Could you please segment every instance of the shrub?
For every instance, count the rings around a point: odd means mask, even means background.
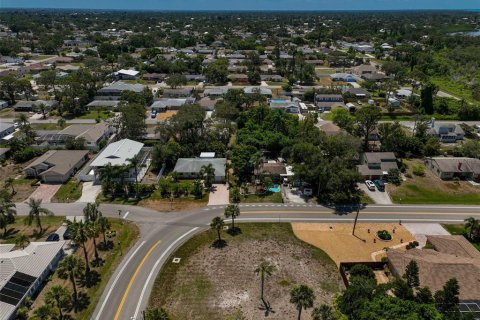
[[[414,166],[413,167],[412,171],[414,175],[419,176],[425,176],[425,166],[420,164]]]
[[[361,264],[357,264],[353,266],[349,271],[351,277],[360,276],[366,277],[371,279],[375,279],[375,276],[371,268],[365,265]]]
[[[392,238],[391,234],[386,230],[381,230],[377,232],[377,236],[381,239],[384,240],[391,240]]]

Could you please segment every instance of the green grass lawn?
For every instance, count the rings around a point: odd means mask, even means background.
[[[252,194],[245,196],[241,196],[241,202],[246,203],[283,203],[282,194],[281,192],[274,193],[272,192],[268,192],[265,194]]]
[[[439,87],[439,89],[450,94],[459,98],[464,98],[466,101],[473,102],[473,98],[471,92],[471,90],[467,89],[465,85],[461,81],[455,82],[445,78],[441,77],[433,77],[429,80],[433,83]]]
[[[326,113],[321,113],[320,116],[323,120],[330,121],[334,120],[333,119],[333,114],[332,112],[328,112]]]
[[[109,119],[112,115],[113,114],[109,111],[92,110],[82,115],[77,117],[77,119],[98,119],[105,120]]]
[[[462,235],[466,236],[468,235],[468,231],[463,224],[445,224],[443,225],[442,225],[450,234],[455,235]],[[480,243],[473,243],[471,242],[473,246],[475,246],[480,252]],[[468,241],[468,237],[466,237],[467,239]]]
[[[52,202],[61,202],[65,203],[74,202],[80,198],[82,194],[82,185],[78,184],[77,185],[76,179],[72,179],[67,182],[67,183],[62,185],[58,191],[56,193],[52,199]]]
[[[447,204],[470,205],[476,205],[480,204],[480,192],[463,192],[459,194],[450,193],[437,185],[418,183],[414,181],[412,182],[405,182],[392,193],[390,195],[394,203],[405,204]],[[457,190],[461,191],[460,184]]]
[[[26,223],[26,217],[22,217],[16,216],[14,224],[7,224],[7,233],[8,234],[4,235],[4,230],[0,228],[0,243],[8,243],[10,244],[15,243],[15,237],[20,234],[26,235],[30,241],[45,241],[47,236],[52,232],[56,231],[60,227],[64,220],[65,216],[41,216],[41,222],[43,231],[41,235],[36,232],[37,228],[34,222],[29,227]]]

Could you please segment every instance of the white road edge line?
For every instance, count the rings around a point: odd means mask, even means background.
[[[126,218],[129,214],[131,212],[127,211],[123,217],[123,219],[127,219]]]
[[[199,229],[199,227],[195,227],[182,235],[178,238],[172,243],[170,245],[162,254],[155,263],[149,274],[149,275],[142,289],[135,312],[133,318],[134,319],[136,319],[138,315],[142,301],[146,291],[147,287],[148,286],[155,271],[162,260],[170,251],[176,244],[191,233]]]
[[[278,218],[273,217],[269,218],[238,218],[234,221],[246,221],[244,222],[258,221],[277,222],[279,221],[288,223],[292,222],[293,223],[300,221],[330,221],[347,222],[354,221],[354,218],[341,218],[343,219],[335,218],[284,218],[280,217]],[[417,222],[434,222],[438,223],[443,222],[464,222],[464,219],[432,219],[410,218],[405,219],[401,219],[403,223],[404,222],[414,221]],[[389,218],[358,218],[358,221],[387,221],[398,222],[400,219]],[[231,221],[231,219],[226,219],[224,222]]]
[[[115,278],[105,298],[97,315],[95,319],[95,320],[99,320],[105,306],[116,284],[127,265],[128,265],[133,257],[138,251],[146,242],[147,241],[142,241],[140,244],[131,255],[127,260]]]

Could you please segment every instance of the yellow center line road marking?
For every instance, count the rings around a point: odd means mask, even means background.
[[[427,212],[423,211],[413,212],[378,212],[364,211],[360,211],[360,217],[362,214],[381,215],[463,215],[476,216],[480,216],[480,213],[466,212]],[[298,211],[294,210],[290,211],[286,210],[278,211],[248,211],[246,210],[241,213],[244,214],[317,214],[321,213],[326,214],[332,214],[336,211],[315,211],[313,210],[309,211]],[[351,214],[355,214],[357,212],[352,210]]]
[[[117,310],[115,315],[114,320],[117,320],[119,317],[122,309],[127,297],[131,287],[136,278],[138,273],[142,267],[145,262],[152,253],[153,251],[158,245],[161,241],[162,240],[158,240],[149,250],[145,256],[143,258],[140,263],[137,267],[133,275],[130,280],[121,300],[120,304]]]

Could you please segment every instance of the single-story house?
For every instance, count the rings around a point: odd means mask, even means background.
[[[131,84],[118,81],[110,85],[102,88],[97,91],[97,96],[94,100],[119,100],[123,91],[131,91],[136,93],[140,93],[144,90],[145,86],[141,84]]]
[[[420,285],[430,288],[432,292],[440,291],[447,281],[453,278],[457,279],[459,286],[459,296],[460,302],[467,300],[480,300],[480,252],[461,235],[427,235],[427,241],[434,249],[418,249],[402,250],[392,249],[387,251],[388,263],[393,275],[397,277],[403,277],[406,266],[414,259],[418,266]]]
[[[327,135],[330,136],[335,136],[344,133],[345,131],[332,122],[327,122],[320,126],[319,125],[319,129]]]
[[[292,100],[284,99],[274,99],[270,100],[269,104],[270,108],[275,109],[279,109],[291,114],[300,114],[300,104],[299,106],[300,100],[297,98],[293,98]]]
[[[370,97],[370,93],[366,90],[362,88],[348,88],[344,93],[355,97],[357,99],[365,99]]]
[[[367,180],[371,180],[380,179],[387,175],[389,170],[394,169],[398,169],[396,158],[393,152],[368,152],[360,154],[360,163],[357,167],[358,172]]]
[[[15,127],[13,123],[0,122],[0,140],[3,140],[3,138],[15,132]]]
[[[109,124],[105,122],[101,123],[93,124],[73,124],[56,133],[49,133],[41,136],[37,139],[37,143],[41,146],[55,147],[56,148],[65,146],[67,139],[85,139],[85,148],[92,150],[98,150],[99,143],[103,140],[108,140],[114,131],[113,127]]]
[[[371,74],[377,72],[377,71],[376,67],[370,64],[363,64],[353,68],[353,71],[355,75],[361,76],[365,74]]]
[[[261,81],[279,82],[281,82],[283,81],[283,77],[282,76],[273,74],[271,75],[265,74],[267,75],[261,75]]]
[[[375,72],[372,73],[365,73],[361,75],[361,78],[365,80],[376,81],[381,81],[386,80],[391,78],[383,73]]]
[[[228,91],[228,87],[214,87],[212,88],[206,88],[204,91],[204,96],[213,97],[221,97],[225,95]]]
[[[187,104],[191,104],[195,101],[194,100],[193,98],[161,98],[157,100],[153,102],[153,103],[150,107],[152,111],[163,112],[169,110],[178,110],[183,106]]]
[[[9,105],[9,103],[8,102],[4,100],[0,100],[0,110],[7,108]]]
[[[395,96],[399,99],[407,99],[413,94],[411,90],[405,89],[398,89],[397,91],[396,89]]]
[[[428,169],[430,169],[433,173],[439,177],[444,180],[449,180],[455,178],[467,179],[471,179],[476,181],[480,181],[480,159],[471,158],[463,157],[434,157],[425,159],[425,163]]]
[[[432,127],[428,133],[434,137],[439,138],[441,142],[446,143],[454,143],[459,140],[463,140],[465,133],[459,124],[451,123],[439,123],[432,120]]]
[[[93,169],[94,179],[98,182],[100,179],[100,173],[103,167],[109,164],[113,166],[121,166],[130,164],[129,160],[136,156],[140,158],[139,164],[137,168],[137,178],[139,182],[142,179],[148,169],[150,149],[144,147],[143,143],[127,139],[123,139],[110,144],[98,154],[96,158],[89,164],[89,169]],[[135,182],[135,168],[130,168],[130,170],[124,174],[124,182]]]
[[[245,74],[230,74],[229,76],[228,74],[228,79],[233,82],[244,83],[248,83],[248,76]]]
[[[246,95],[260,94],[266,96],[267,98],[271,98],[272,96],[272,91],[268,87],[260,86],[250,86],[244,88],[244,91]]]
[[[180,178],[189,179],[198,179],[203,166],[207,166],[211,164],[215,171],[215,175],[214,180],[215,183],[221,183],[225,182],[226,176],[226,158],[179,158],[176,163],[175,167],[173,171],[178,173]]]
[[[320,112],[331,111],[334,106],[339,106],[344,107],[344,99],[342,95],[338,94],[315,94],[314,101],[315,101],[315,105],[319,110]]]
[[[143,80],[152,81],[162,82],[163,81],[167,78],[167,74],[161,73],[145,73],[142,77]]]
[[[114,109],[118,108],[119,105],[119,101],[117,100],[94,100],[88,104],[87,105],[88,108],[103,108]]]
[[[184,75],[188,82],[189,81],[193,81],[202,82],[206,81],[206,77],[204,75],[198,74],[188,74]]]
[[[58,263],[64,254],[63,249],[65,241],[60,241],[56,242],[32,242],[23,250],[10,251],[16,246],[13,244],[0,244],[0,263],[1,267],[0,278],[0,319],[5,320],[11,320],[16,319],[15,312],[22,304],[25,298],[34,296],[42,286],[47,277],[54,271]]]
[[[223,99],[212,99],[209,97],[204,97],[198,101],[197,100],[197,104],[207,111],[213,111],[217,102]]]
[[[43,100],[29,101],[23,100],[17,102],[14,107],[14,110],[17,111],[32,112],[38,106],[42,104],[45,105],[47,110],[51,110],[57,107],[58,105],[58,101],[54,100]]]
[[[64,183],[79,170],[88,159],[88,150],[51,150],[39,157],[24,169],[26,176],[30,178],[37,178],[46,183]]]
[[[191,96],[193,91],[193,89],[191,88],[175,88],[177,89],[165,88],[167,89],[163,89],[163,97],[166,98],[186,98]]]
[[[267,176],[271,177],[274,182],[278,183],[282,181],[284,176],[286,176],[287,172],[286,165],[282,162],[273,161],[269,161],[261,164],[259,168],[260,173],[266,176]]]
[[[140,73],[139,71],[133,70],[122,69],[116,72],[115,73],[115,77],[119,80],[135,80],[139,79],[139,75]]]

